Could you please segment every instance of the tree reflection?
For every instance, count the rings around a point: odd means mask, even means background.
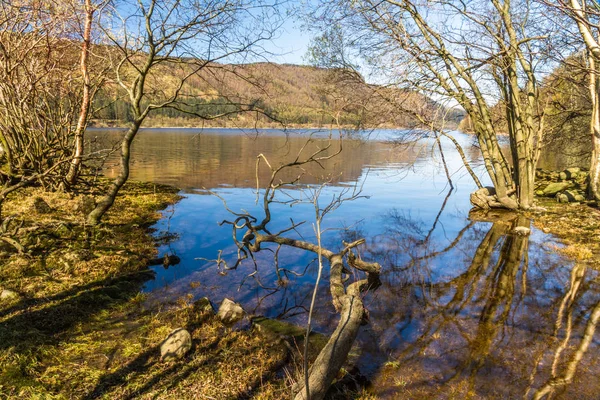
[[[532,392],[532,396],[526,396],[535,399],[549,398],[558,390],[563,388],[572,382],[579,364],[588,350],[594,336],[600,315],[600,301],[597,301],[589,314],[589,318],[579,322],[585,325],[581,338],[575,338],[577,329],[574,325],[574,305],[585,293],[587,289],[582,289],[587,270],[587,266],[583,264],[576,264],[571,272],[571,277],[569,286],[560,304],[555,324],[554,341],[555,348],[553,352],[550,377],[537,389],[533,389],[533,385],[528,389],[528,393]],[[540,366],[540,361],[533,370],[530,381],[534,382],[535,374]],[[569,356],[568,352],[569,347],[573,348]]]
[[[573,381],[577,367],[583,361],[585,368],[580,368],[585,376],[598,374],[598,366],[584,356],[589,347],[594,346],[593,337],[600,313],[600,306],[596,285],[579,265],[570,270],[558,256],[544,253],[539,246],[530,249],[530,221],[522,215],[513,213],[469,214],[470,222],[443,246],[420,221],[398,211],[393,211],[385,217],[389,225],[385,239],[379,238],[369,247],[370,257],[383,260],[384,270],[394,271],[383,276],[384,286],[380,289],[378,304],[371,306],[374,330],[365,342],[373,341],[400,366],[392,373],[382,372],[374,378],[379,392],[387,386],[389,391],[422,396],[454,392],[469,396],[504,397],[526,396],[541,399]],[[392,380],[393,376],[401,376],[411,382],[400,391]],[[586,390],[579,384],[575,390]]]

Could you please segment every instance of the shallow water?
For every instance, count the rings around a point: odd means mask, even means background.
[[[558,243],[521,217],[469,218],[469,194],[475,187],[450,143],[444,143],[444,153],[456,189],[450,193],[439,152],[431,150],[431,143],[397,147],[374,140],[407,133],[382,130],[366,141],[344,141],[342,153],[320,167],[314,164],[303,171],[301,189],[286,188],[287,198],[306,199],[319,182],[330,182],[321,195],[321,206],[335,195],[362,186],[361,198],[345,203],[325,218],[324,246],[337,250],[343,241],[363,237],[368,241],[361,251],[362,259],[378,261],[383,267],[381,288],[365,297],[370,323],[361,330],[351,360],[373,381],[373,391],[383,398],[446,398],[461,397],[510,398],[519,397],[598,398],[600,369],[596,324],[600,314],[599,278],[595,271],[578,266],[556,254]],[[306,141],[306,132],[293,132],[286,136],[276,131],[155,129],[142,131],[135,143],[131,179],[176,185],[184,190],[185,199],[164,212],[164,218],[156,225],[157,235],[176,234],[177,239],[161,247],[160,252],[173,252],[181,258],[181,264],[170,268],[156,267],[156,278],[144,287],[151,302],[189,301],[206,295],[217,305],[225,296],[240,301],[249,312],[305,323],[307,303],[315,281],[316,267],[313,256],[294,249],[281,249],[278,264],[290,283],[278,288],[272,252],[264,251],[257,254],[257,272],[252,262],[221,275],[214,261],[221,249],[223,258],[233,263],[235,252],[230,226],[217,224],[231,217],[218,197],[209,194],[208,189],[222,197],[232,211],[246,210],[261,216],[256,199],[256,156],[263,152],[273,164],[295,156]],[[306,202],[292,206],[281,204],[274,208],[273,231],[288,226],[290,219],[307,222],[291,235],[314,241],[314,207]],[[315,330],[330,332],[336,322],[326,280],[320,285]],[[484,183],[487,179],[478,161],[478,150],[469,136],[457,136]],[[117,139],[119,133],[92,129],[96,150]],[[531,237],[519,236],[512,233],[516,226],[532,227]],[[115,172],[114,159],[110,157],[103,172],[110,177]],[[258,174],[259,182],[267,182],[268,170],[262,166]],[[281,178],[291,181],[301,172],[296,169]],[[309,151],[326,143],[319,140],[304,150]],[[328,154],[333,154],[338,143],[334,142]]]

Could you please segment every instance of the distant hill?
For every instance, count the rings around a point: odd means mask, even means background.
[[[411,109],[433,110],[439,108],[433,101],[421,95],[369,85],[360,76],[343,71],[306,66],[266,63],[239,65],[212,65],[189,79],[183,91],[184,104],[177,107],[202,115],[205,119],[181,111],[175,108],[168,108],[154,111],[147,121],[147,126],[243,126],[276,127],[284,125],[294,127],[319,127],[337,125],[348,127],[414,127],[420,125],[415,119],[398,111],[394,104],[399,101]],[[99,92],[95,101],[94,125],[120,125],[131,120],[126,97],[114,87],[108,86]],[[168,87],[170,76],[175,76],[182,71],[160,71],[161,76],[155,78],[159,86]],[[235,114],[236,108],[235,103],[251,104],[256,109],[265,113],[250,112]],[[462,119],[462,113],[452,111],[444,114],[452,128]],[[226,113],[230,114],[213,120],[214,116]]]

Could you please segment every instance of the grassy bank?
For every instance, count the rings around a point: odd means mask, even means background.
[[[148,261],[156,256],[155,238],[150,235],[149,228],[160,216],[159,210],[177,201],[177,191],[169,187],[135,183],[127,185],[102,226],[93,229],[85,228],[82,207],[83,197],[29,190],[9,200],[3,213],[23,222],[18,238],[27,252],[18,254],[6,244],[0,249],[0,289],[12,295],[0,301],[0,398],[134,398],[159,396],[163,398],[241,398],[254,394],[261,398],[280,398],[283,379],[273,380],[287,354],[279,341],[269,341],[252,331],[235,332],[221,324],[209,313],[203,313],[183,300],[177,310],[146,310],[142,305],[144,297],[140,292],[141,285],[153,275],[147,268]],[[190,331],[194,340],[194,347],[184,360],[176,363],[160,363],[159,344],[172,329],[184,326]],[[41,197],[50,208],[45,210],[35,206]]]
[[[559,203],[552,199],[538,198],[539,205],[546,211],[530,214],[536,227],[557,237],[566,246],[555,249],[575,261],[584,263],[593,268],[600,269],[598,262],[600,258],[600,209],[594,206],[583,203]]]

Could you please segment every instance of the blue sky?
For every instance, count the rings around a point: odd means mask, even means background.
[[[272,42],[263,44],[263,46],[266,50],[276,55],[267,57],[269,61],[277,63],[300,64],[307,64],[304,59],[310,42],[311,34],[299,28],[299,22],[290,18],[285,23]]]

